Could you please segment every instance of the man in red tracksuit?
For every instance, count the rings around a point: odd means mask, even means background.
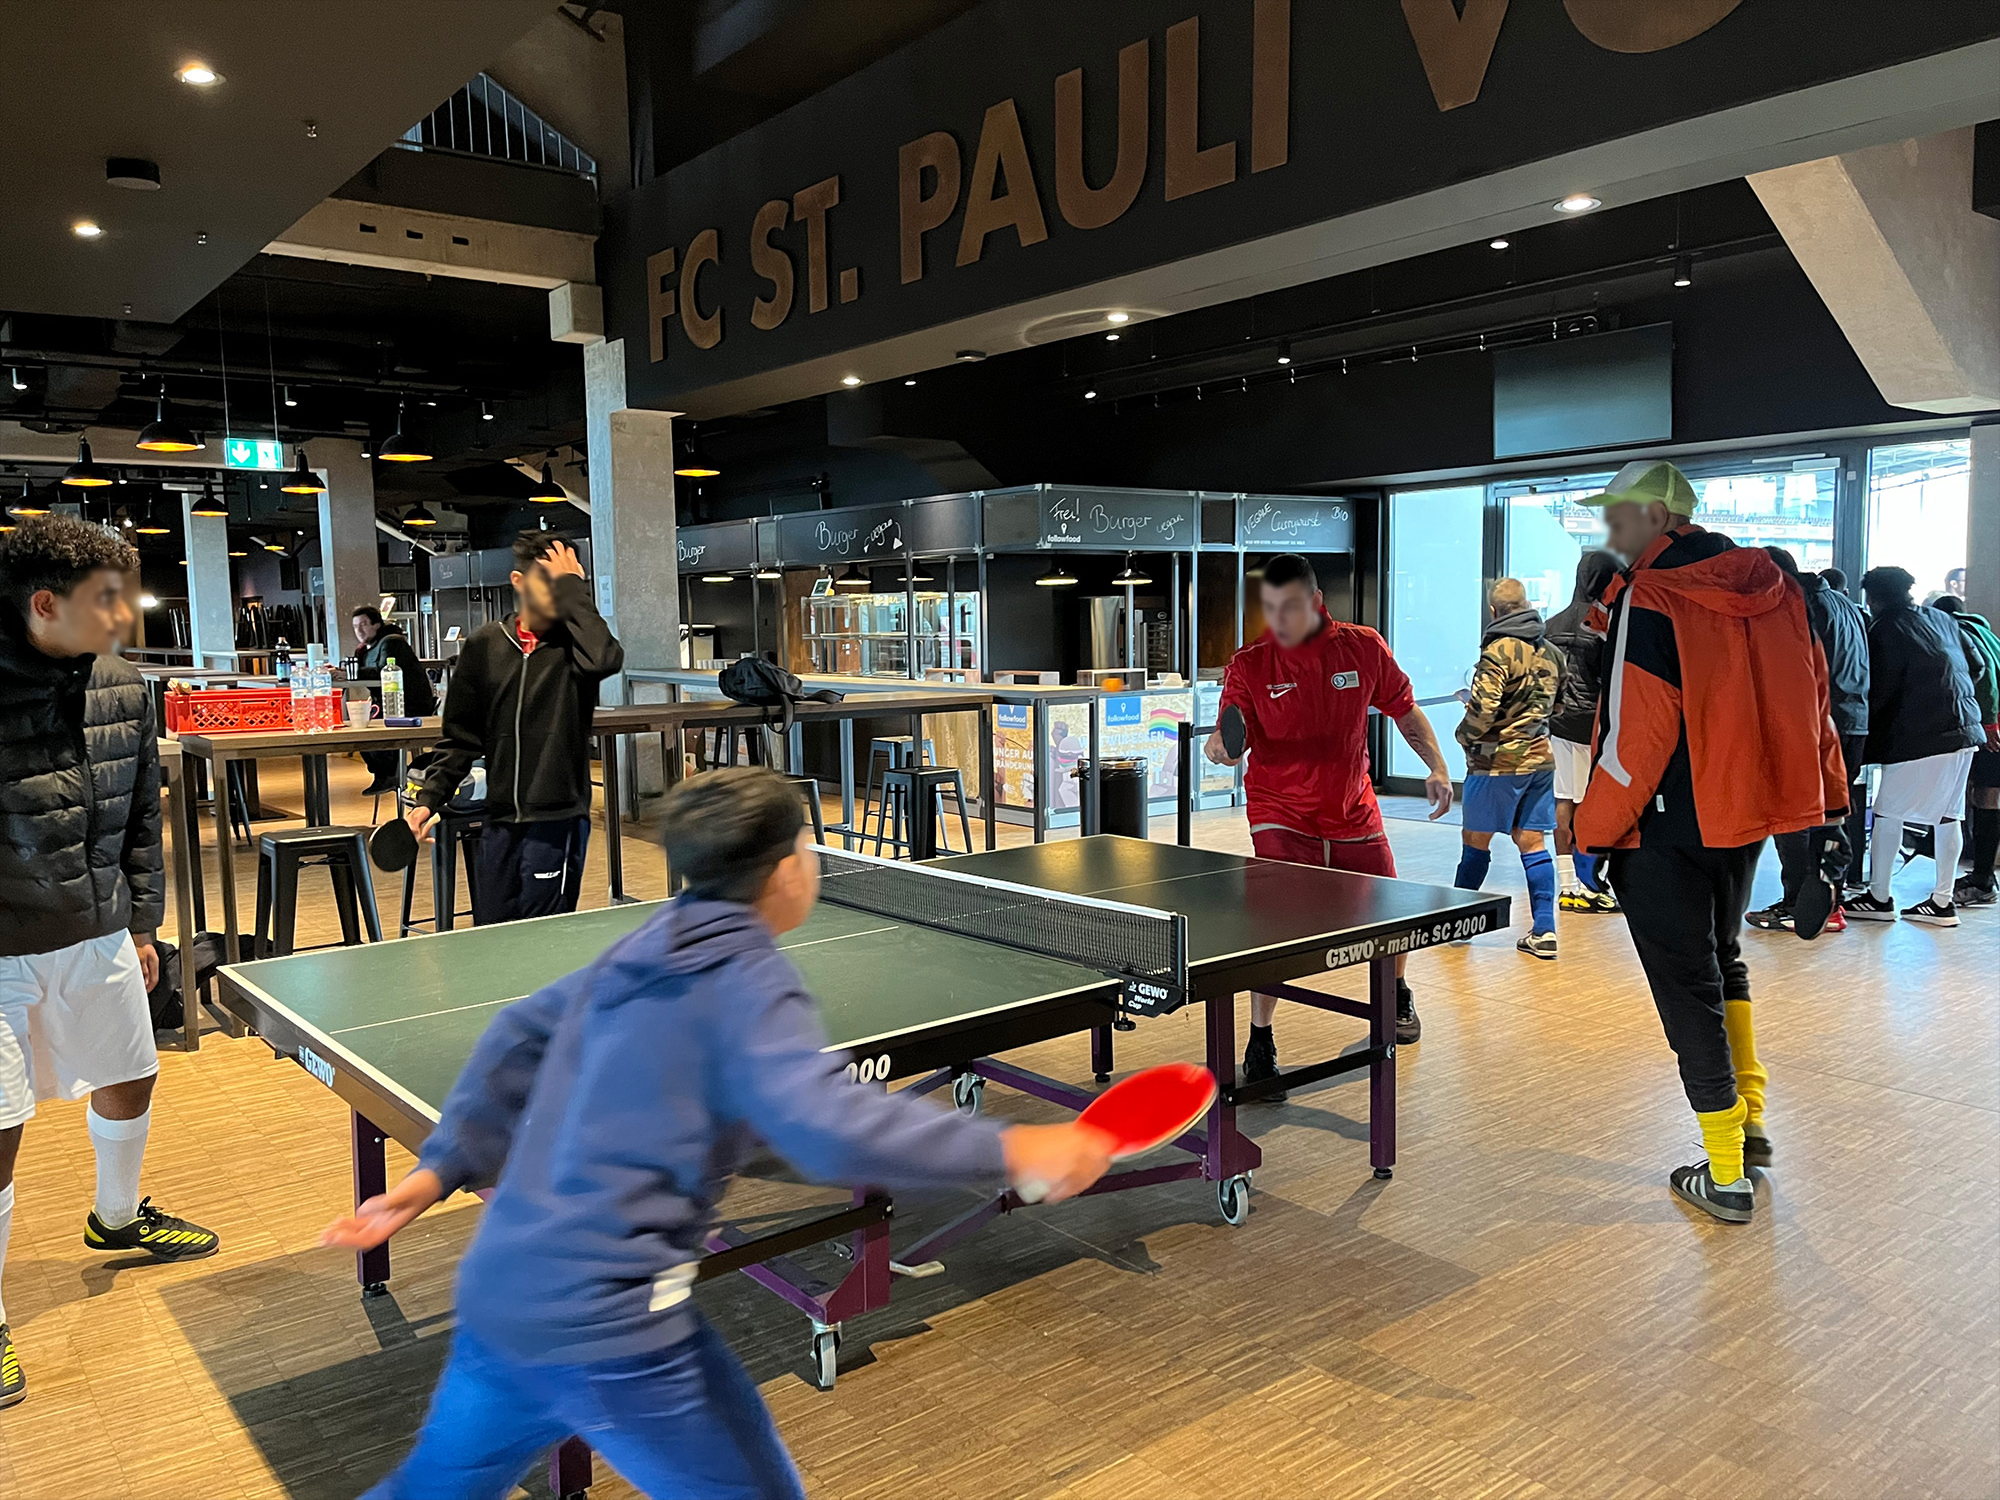
[[[1453,793],[1449,773],[1431,724],[1415,702],[1410,682],[1374,629],[1334,621],[1327,613],[1314,571],[1304,558],[1287,553],[1266,562],[1261,593],[1266,634],[1236,653],[1226,671],[1221,706],[1241,709],[1247,727],[1249,822],[1257,856],[1391,878],[1396,870],[1369,777],[1366,729],[1370,707],[1390,718],[1427,767],[1426,790],[1434,820],[1450,810]],[[1246,1083],[1276,1074],[1275,997],[1253,993],[1250,1035],[1242,1068]],[[1399,956],[1397,1041],[1405,1045],[1419,1040],[1421,1029]],[[1209,739],[1205,754],[1216,764],[1233,764],[1217,733]]]

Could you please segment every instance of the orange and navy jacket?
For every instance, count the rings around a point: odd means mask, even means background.
[[[1830,718],[1827,665],[1808,623],[1801,589],[1761,549],[1737,547],[1725,537],[1689,523],[1664,534],[1608,586],[1595,620],[1607,631],[1610,650],[1599,706],[1592,777],[1574,818],[1577,845],[1592,852],[1659,844],[1733,848],[1773,835],[1839,821],[1846,809],[1846,778],[1838,737]]]

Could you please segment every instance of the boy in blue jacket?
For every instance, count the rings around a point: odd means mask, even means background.
[[[743,767],[684,781],[665,801],[662,840],[684,893],[593,963],[500,1012],[479,1042],[409,1177],[327,1229],[325,1243],[358,1249],[374,1247],[455,1189],[496,1185],[460,1272],[456,1339],[416,1448],[370,1500],[503,1500],[537,1453],[572,1432],[585,1438],[630,1482],[651,1496],[803,1500],[801,1485],[754,1384],[691,1303],[692,1283],[728,1177],[760,1140],[814,1180],[912,1190],[1047,1181],[1051,1201],[1082,1192],[1108,1168],[1102,1133],[1077,1124],[1005,1127],[849,1082],[842,1057],[829,1052],[811,997],[774,938],[803,924],[818,897],[819,861],[795,791],[771,770]]]

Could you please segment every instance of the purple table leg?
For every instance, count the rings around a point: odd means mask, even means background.
[[[557,1500],[570,1500],[583,1496],[593,1481],[592,1450],[581,1438],[571,1437],[564,1440],[551,1454],[548,1471],[550,1488]]]
[[[353,1112],[351,1124],[354,1200],[357,1207],[365,1201],[386,1191],[385,1134],[359,1112]],[[357,1253],[357,1276],[365,1297],[385,1295],[390,1261],[388,1244]]]
[[[1371,1159],[1376,1179],[1391,1179],[1396,1156],[1396,1069],[1395,1042],[1397,986],[1394,957],[1371,959],[1370,994],[1372,1005],[1371,1044],[1381,1055],[1370,1065],[1370,1125]]]

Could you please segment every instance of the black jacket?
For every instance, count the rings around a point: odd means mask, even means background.
[[[1893,765],[1984,745],[1974,690],[1958,628],[1943,612],[1924,606],[1899,605],[1874,616],[1868,630],[1870,663],[1869,730],[1865,759],[1868,763]]]
[[[112,656],[51,658],[32,646],[15,606],[0,602],[0,956],[40,955],[124,930],[149,935],[158,929],[164,910],[159,758],[151,692],[132,665]]]
[[[1829,711],[1837,733],[1844,738],[1867,733],[1870,725],[1869,700],[1871,677],[1867,618],[1863,610],[1844,594],[1833,589],[1815,573],[1799,575],[1809,625],[1826,658],[1829,682]]]
[[[1607,553],[1586,550],[1578,562],[1575,593],[1569,605],[1546,622],[1545,641],[1562,656],[1564,671],[1549,722],[1550,735],[1587,746],[1593,741],[1605,640],[1587,627],[1588,613],[1618,569],[1615,560]]]
[[[437,700],[419,655],[398,626],[386,621],[359,655],[355,680],[379,684],[385,664],[393,661],[402,671],[404,714],[423,718],[436,712]],[[373,691],[377,702],[381,702],[378,687]]]
[[[553,582],[558,619],[529,655],[518,642],[516,614],[480,627],[464,645],[450,682],[443,714],[443,738],[431,755],[418,803],[435,810],[444,806],[478,757],[485,757],[488,816],[507,823],[554,821],[588,814],[591,807],[592,720],[601,681],[622,669],[624,651],[592,604],[589,581],[566,574]]]

